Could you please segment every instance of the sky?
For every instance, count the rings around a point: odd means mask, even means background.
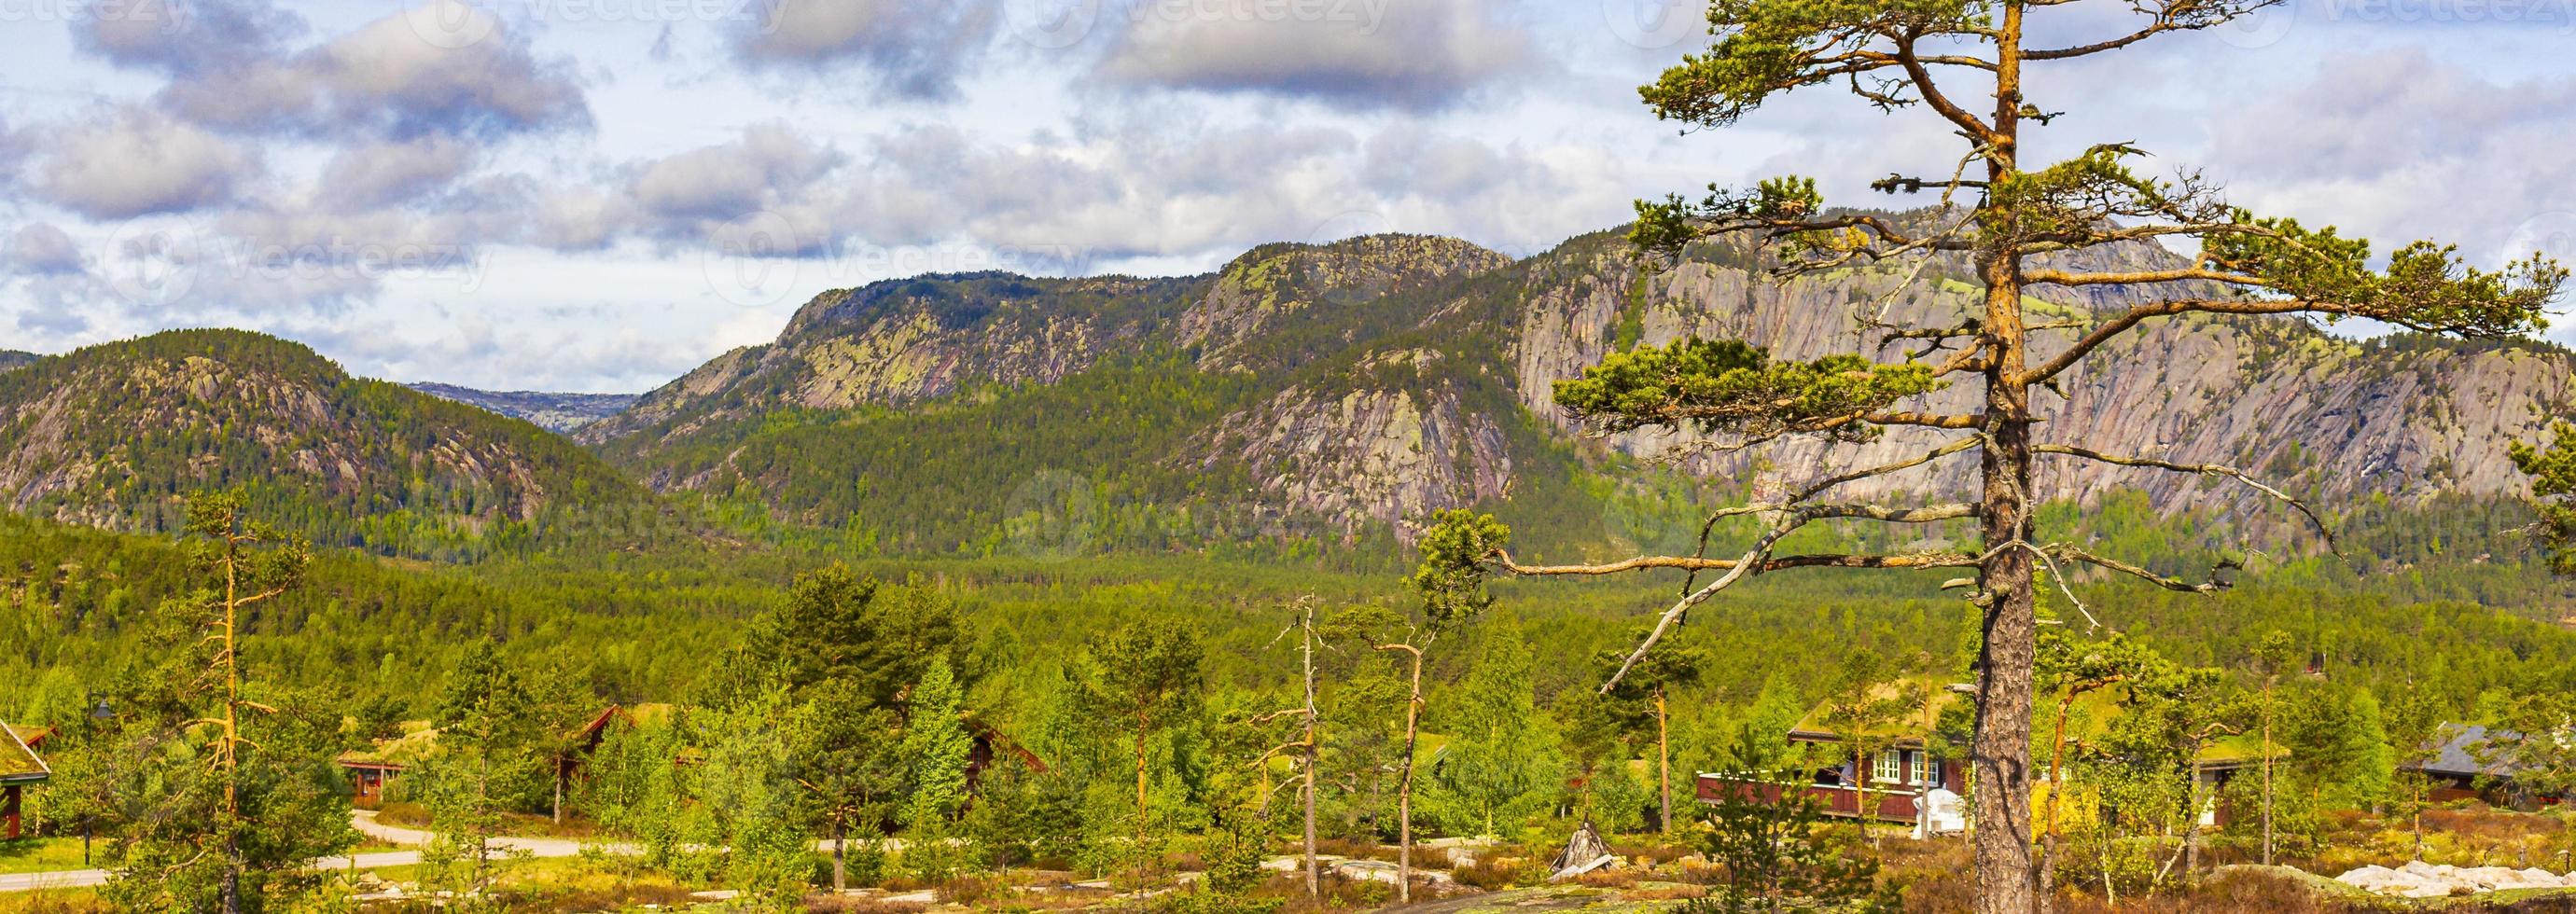
[[[1792,173],[1817,177],[1833,202],[1906,206],[1865,189],[1888,172],[1947,173],[1959,143],[1928,111],[1879,112],[1831,86],[1796,92],[1728,129],[1683,134],[1638,103],[1636,87],[1709,41],[1700,8],[1682,0],[778,0],[0,0],[0,348],[50,352],[177,327],[243,326],[306,342],[360,375],[491,388],[633,393],[659,385],[731,347],[767,342],[817,292],[918,273],[1000,269],[1043,275],[1198,273],[1259,244],[1397,231],[1453,235],[1520,257],[1627,220],[1633,200]],[[2296,0],[2241,22],[2034,72],[2030,99],[2058,116],[2033,143],[2041,157],[2123,140],[2151,152],[2155,171],[2198,169],[2242,205],[2377,239],[2379,250],[2434,237],[2487,267],[2543,250],[2576,262],[2576,0]],[[2040,39],[2080,43],[2126,32],[2130,0],[2087,0],[2042,16]],[[2576,344],[2576,320],[2561,320],[2552,338]]]

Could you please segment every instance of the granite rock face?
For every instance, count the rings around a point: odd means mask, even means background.
[[[1193,435],[1189,453],[1138,456],[1196,469],[1241,469],[1252,490],[1195,494],[1269,516],[1322,518],[1347,527],[1387,522],[1402,533],[1429,511],[1512,498],[1536,483],[1542,448],[1673,461],[1698,476],[1762,490],[1804,483],[1834,468],[1879,464],[1931,450],[1955,433],[1900,428],[1863,444],[1793,439],[1730,453],[1688,430],[1643,430],[1591,442],[1552,401],[1552,388],[1616,350],[1695,336],[1739,338],[1797,360],[1862,349],[1885,361],[1917,355],[1863,330],[1865,322],[1949,326],[1969,315],[1982,294],[1956,260],[1774,280],[1742,250],[1711,246],[1672,268],[1648,270],[1616,236],[1596,233],[1518,261],[1451,239],[1390,234],[1321,245],[1264,245],[1208,275],[1172,278],[1037,279],[999,274],[921,277],[826,293],[807,305],[774,343],[727,353],[577,434],[658,488],[686,488],[709,476],[660,469],[656,453],[696,441],[731,441],[783,413],[917,408],[943,397],[986,396],[1015,385],[1052,384],[1111,360],[1164,355],[1202,372],[1250,378],[1251,395]],[[2446,342],[2408,334],[2366,340],[2289,318],[2195,316],[2157,319],[2097,352],[2037,396],[2041,438],[2123,455],[2234,466],[2326,504],[2521,493],[2504,442],[2535,439],[2553,418],[2576,415],[2576,356],[2547,345]],[[2085,500],[2134,489],[2163,511],[2198,505],[2251,516],[2262,496],[2220,479],[2041,456],[2037,497]],[[2086,327],[2159,291],[2109,287],[2033,290],[2028,319],[2068,326],[2041,332],[2036,358],[2055,355]],[[1975,458],[1965,456],[1841,489],[1849,498],[1964,496],[1977,482]],[[2163,248],[2140,246],[2064,258],[2072,269],[2130,269],[2182,263]],[[1962,413],[1978,408],[1973,389],[1952,386],[1903,406]]]

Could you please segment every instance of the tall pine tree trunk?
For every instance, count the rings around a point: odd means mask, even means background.
[[[1317,803],[1316,780],[1319,757],[1317,690],[1313,660],[1314,638],[1314,604],[1310,600],[1305,607],[1302,646],[1305,710],[1303,776],[1303,840],[1305,880],[1310,899],[1320,899],[1320,882],[1318,868],[1316,819]]]
[[[2273,677],[2267,676],[2263,693],[2262,786],[2262,863],[2266,866],[2273,865],[2274,843],[2273,799],[2274,793],[2273,756]]]
[[[2183,873],[2183,881],[2186,886],[2195,884],[2202,827],[2201,817],[2205,802],[2202,798],[2203,768],[2199,758],[2199,750],[2195,745],[2191,765],[2190,783],[2187,792],[2189,807],[2186,820]]]
[[[1411,859],[1412,853],[1410,802],[1412,794],[1418,722],[1422,705],[1421,680],[1423,658],[1420,650],[1413,649],[1409,699],[1406,718],[1404,749],[1402,755],[1399,789],[1399,903],[1410,903]]]
[[[1975,830],[1974,859],[1980,882],[1976,904],[1977,914],[2032,914],[2043,909],[2031,844],[2029,735],[2032,722],[2036,625],[2033,547],[2029,545],[2032,447],[2020,265],[2011,237],[2019,227],[2012,211],[1987,215],[1996,222],[1976,260],[1986,292],[1983,331],[1991,345],[1984,373],[1987,412],[1981,464],[1984,548],[1992,551],[1980,571],[1983,629],[1973,745]],[[1985,151],[1989,182],[2000,183],[2016,174],[2024,8],[2018,3],[2004,3],[1996,43],[1994,138]]]
[[[1659,831],[1666,833],[1671,832],[1673,815],[1668,732],[1668,715],[1665,692],[1659,686],[1654,695],[1658,735],[1660,808],[1659,819]]]
[[[1980,269],[1987,288],[1985,329],[1995,344],[1992,364],[1985,367],[1988,442],[1982,453],[1983,544],[1991,553],[1980,570],[1980,597],[1984,604],[1973,751],[1976,871],[1981,875],[1976,909],[1981,914],[2029,914],[2040,909],[2038,866],[2031,847],[2031,779],[2028,736],[2032,724],[2036,623],[2033,554],[2029,545],[2032,444],[2027,385],[2020,378],[2026,358],[2018,261],[2007,250],[1997,249],[1981,253]],[[2007,151],[1989,166],[1994,178],[2004,178],[2011,166]],[[2008,29],[2018,32],[2019,7],[2008,7]],[[2006,91],[2008,123],[2018,94]]]

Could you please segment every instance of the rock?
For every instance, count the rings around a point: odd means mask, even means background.
[[[2503,888],[2518,887],[2520,880],[2519,875],[2511,869],[2497,866],[2456,870],[2452,875],[2451,883],[2455,885],[2467,884],[2483,891],[2491,891]]]

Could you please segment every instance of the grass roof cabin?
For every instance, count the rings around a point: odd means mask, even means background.
[[[1870,796],[1870,819],[1912,824],[1924,821],[1923,809],[1936,790],[1961,795],[1968,793],[1965,733],[1938,741],[1943,716],[1971,701],[1967,688],[1934,676],[1916,676],[1873,686],[1865,703],[1900,707],[1902,712],[1881,716],[1858,733],[1872,750],[1854,755],[1851,735],[1843,732],[1842,715],[1831,701],[1816,704],[1785,735],[1790,745],[1803,749],[1812,767],[1800,770],[1790,786],[1816,796],[1830,816],[1861,818],[1863,785]],[[2099,738],[2122,711],[2114,690],[2080,693],[2062,707],[2052,695],[2041,695],[2034,714],[2034,731],[2041,740],[2053,739],[2062,720],[2069,747]],[[2251,735],[2232,735],[2211,741],[2198,753],[2193,766],[2204,796],[2212,799],[2202,814],[2203,825],[2223,825],[2231,819],[2222,801],[2225,785],[2241,770],[2261,762],[2261,739]],[[1775,778],[1741,773],[1701,773],[1698,794],[1706,802],[1727,790],[1749,790],[1775,801],[1783,788]],[[2045,767],[2049,756],[2042,751],[2033,762]],[[2275,759],[2287,754],[2285,748],[2273,747]]]
[[[26,787],[46,782],[51,776],[50,768],[29,744],[28,734],[32,734],[39,743],[49,731],[39,728],[29,728],[0,724],[0,734],[5,734],[5,740],[0,740],[0,840],[14,840],[22,835],[23,792]]]

